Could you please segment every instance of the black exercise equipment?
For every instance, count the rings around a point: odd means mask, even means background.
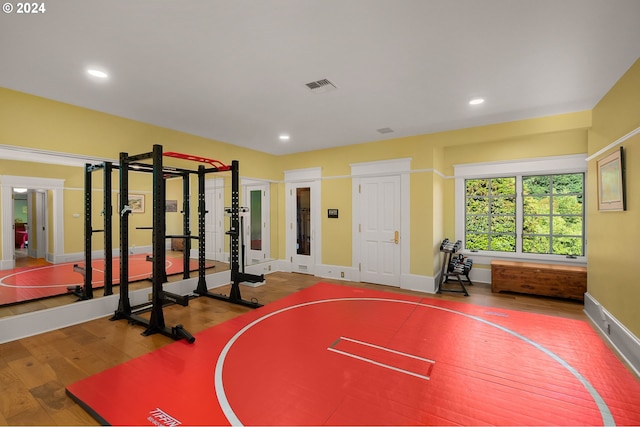
[[[167,302],[178,303],[184,306],[188,305],[188,296],[182,296],[163,291],[163,285],[166,275],[166,252],[165,248],[166,214],[165,173],[163,165],[163,154],[161,145],[154,145],[152,152],[133,156],[120,152],[120,202],[119,211],[121,216],[120,221],[120,295],[118,307],[111,320],[127,319],[131,323],[146,326],[143,336],[159,333],[176,340],[184,338],[188,343],[194,343],[195,339],[181,324],[171,327],[166,326],[164,318],[163,307]],[[152,275],[151,314],[148,320],[140,316],[141,311],[133,312],[129,299],[128,266],[128,236],[129,216],[132,212],[131,207],[127,205],[129,197],[128,188],[128,174],[129,170],[152,172],[153,198],[152,223],[152,257],[147,259],[152,262]],[[153,162],[151,164],[138,162],[149,159]]]
[[[74,263],[73,270],[79,273],[83,276],[83,286],[68,287],[67,289],[82,300],[93,299],[92,272],[92,235],[95,233],[104,233],[104,296],[113,294],[112,255],[112,187],[111,182],[112,170],[118,167],[109,162],[104,162],[103,164],[97,165],[85,164],[84,187],[84,267]],[[103,229],[93,229],[92,224],[92,172],[103,169],[104,173],[103,218]]]
[[[231,217],[230,230],[225,233],[230,236],[230,254],[231,286],[230,295],[228,296],[209,292],[204,281],[198,283],[195,293],[199,295],[217,299],[253,308],[261,307],[263,305],[253,301],[249,301],[242,299],[239,286],[241,282],[245,282],[256,283],[264,281],[264,275],[257,275],[249,274],[244,272],[244,267],[240,271],[240,263],[239,244],[242,232],[240,225],[239,186],[239,162],[234,159],[230,168],[232,177],[232,204],[229,210]],[[204,177],[199,174],[199,192],[202,196],[204,192]],[[199,209],[204,210],[204,195],[199,204]]]
[[[442,268],[436,293],[449,292],[463,293],[465,296],[469,296],[465,284],[473,285],[469,277],[473,262],[470,258],[465,257],[461,254],[453,255],[460,250],[463,243],[459,240],[455,242],[451,242],[448,238],[445,238],[440,245],[440,251],[446,254],[442,264]],[[455,278],[461,287],[461,290],[447,288],[443,288],[443,284],[448,282],[451,277]]]

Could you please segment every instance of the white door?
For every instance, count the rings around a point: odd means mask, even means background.
[[[224,183],[222,178],[216,178],[205,181],[205,208],[208,212],[205,216],[205,259],[214,260],[224,262],[228,262],[225,256],[224,241]]]
[[[46,258],[47,238],[47,194],[42,191],[37,191],[35,194],[35,220],[30,232],[35,235],[35,245],[29,244],[29,256],[37,258]],[[29,216],[31,219],[32,215],[30,210]]]
[[[400,191],[400,176],[395,176],[364,178],[360,179],[359,198],[361,218],[360,228],[361,281],[394,286],[400,286],[401,249],[400,240],[400,208],[401,204]]]
[[[292,271],[301,273],[314,274],[315,266],[320,259],[320,193],[319,181],[291,183],[286,186],[289,199],[288,208],[288,225],[287,229],[288,251],[292,265]]]
[[[262,184],[260,185],[249,185],[245,186],[244,197],[244,206],[249,208],[248,214],[243,218],[245,251],[246,257],[245,261],[246,265],[250,265],[265,261],[269,256],[269,219],[268,184]]]

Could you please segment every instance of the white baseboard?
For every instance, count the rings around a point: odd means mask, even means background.
[[[341,266],[327,265],[321,264],[315,266],[315,276],[325,278],[339,280],[352,281],[356,281],[358,270],[351,267]]]
[[[610,313],[591,295],[587,292],[585,295],[585,306],[584,311],[596,327],[634,371],[637,376],[640,377],[640,340]]]
[[[436,277],[425,276],[410,274],[405,274],[401,276],[401,281],[400,288],[402,289],[434,294],[436,290]]]

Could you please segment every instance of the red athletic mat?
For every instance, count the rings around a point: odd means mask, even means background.
[[[85,266],[80,262],[76,262],[34,267],[27,267],[0,271],[0,306],[65,294],[69,292],[67,287],[85,284],[81,273],[74,272],[73,268],[74,264]],[[149,279],[152,272],[152,263],[145,260],[148,254],[138,254],[129,256],[129,282]],[[92,260],[93,274],[92,282],[94,289],[104,287],[104,259]],[[176,257],[166,256],[166,273],[170,275],[182,273],[183,269],[182,257]],[[119,283],[119,275],[120,261],[119,257],[114,257],[112,262],[113,280],[114,285]],[[190,267],[192,271],[197,270],[198,264],[196,260],[190,260]],[[207,267],[213,265],[208,261]]]
[[[197,334],[195,344],[177,342],[68,386],[67,393],[103,423],[120,425],[484,425],[640,425],[640,382],[629,372],[586,322],[526,313],[322,283]]]

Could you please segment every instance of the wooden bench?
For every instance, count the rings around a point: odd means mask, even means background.
[[[509,291],[513,292],[571,299],[583,301],[587,285],[587,267],[550,264],[508,261],[494,260],[491,264],[491,286],[492,292]]]

